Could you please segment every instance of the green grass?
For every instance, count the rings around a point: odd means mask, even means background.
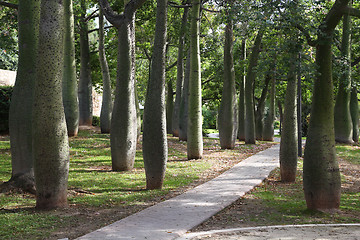
[[[354,164],[360,164],[360,146],[358,145],[353,145],[355,146],[342,144],[337,144],[336,148],[337,154],[339,157],[345,159],[350,162]]]
[[[180,142],[172,137],[167,138],[173,147],[169,147],[169,156],[163,190],[146,191],[146,186],[144,166],[142,159],[142,150],[137,150],[134,169],[127,172],[111,172],[111,163],[110,143],[108,134],[99,134],[89,131],[80,131],[78,136],[70,139],[70,147],[69,194],[68,200],[71,208],[80,209],[106,209],[124,206],[142,206],[153,199],[164,196],[172,190],[188,185],[198,179],[201,173],[211,168],[211,163],[203,159],[188,161],[186,155],[186,143]],[[1,193],[0,198],[0,239],[44,239],[57,229],[66,227],[77,220],[75,216],[69,216],[58,213],[62,210],[56,210],[45,212],[35,210],[35,197],[29,194],[11,193]],[[11,161],[9,137],[0,137],[0,181],[8,181],[11,176]],[[203,144],[209,149],[221,150],[217,139],[206,139]],[[245,151],[253,151],[257,147],[241,145]]]

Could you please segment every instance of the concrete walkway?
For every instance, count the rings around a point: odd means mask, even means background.
[[[191,229],[209,218],[221,210],[235,201],[264,180],[272,170],[278,166],[279,144],[250,157],[244,160],[226,172],[214,179],[210,181],[169,200],[160,203],[105,227],[81,237],[77,239],[128,239],[166,240],[175,239],[181,236]]]

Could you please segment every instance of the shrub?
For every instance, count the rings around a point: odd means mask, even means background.
[[[13,87],[11,86],[0,86],[0,132],[3,133],[7,133],[9,130],[9,115],[10,101],[13,90]]]
[[[100,128],[100,117],[96,116],[93,116],[92,125],[93,126],[99,126]]]

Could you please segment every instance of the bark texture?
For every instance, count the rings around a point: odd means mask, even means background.
[[[172,81],[169,81],[167,85],[168,93],[167,91],[166,109],[166,123],[167,133],[169,134],[173,133],[173,123],[172,125],[174,110],[174,102],[173,98],[174,94],[172,87]],[[177,135],[178,137],[178,134]]]
[[[240,75],[239,94],[239,109],[238,128],[238,139],[241,141],[245,141],[245,91],[244,93],[245,87],[246,68],[244,65],[244,72],[243,70],[241,77]],[[241,60],[244,61],[246,60],[246,40],[243,40],[242,43]]]
[[[304,156],[304,193],[308,209],[326,210],[339,208],[341,188],[341,182],[338,162],[336,158],[334,126],[333,83],[332,76],[332,54],[331,47],[334,30],[340,21],[343,13],[343,9],[347,6],[349,0],[337,0],[325,18],[319,29],[318,39],[316,49],[316,61],[318,72],[315,81],[313,95],[311,115],[308,132]]]
[[[270,89],[269,104],[269,108],[266,116],[264,121],[263,138],[264,141],[273,141],[274,139],[274,130],[275,110],[275,101],[276,83],[275,78],[276,77],[272,76]]]
[[[268,74],[265,79],[265,85],[262,91],[262,93],[257,106],[255,119],[256,139],[259,140],[263,140],[264,119],[264,115],[266,99],[268,91],[268,87],[271,79],[271,76]]]
[[[143,153],[144,162],[146,177],[146,189],[161,189],[165,175],[166,165],[168,155],[166,130],[165,101],[165,59],[167,16],[167,0],[157,0],[156,25],[155,30],[154,51],[153,49],[151,73],[148,86],[146,99],[145,103],[144,114]]]
[[[354,85],[354,87],[352,87],[350,104],[350,108],[352,121],[353,129],[353,141],[355,142],[359,142],[359,107],[357,95],[357,89]]]
[[[188,107],[189,87],[190,67],[190,56],[188,53],[188,56],[186,60],[186,64],[184,78],[184,82],[180,107],[179,124],[179,140],[186,141],[187,141],[187,132],[188,112]]]
[[[12,95],[9,116],[10,140],[11,145],[12,167],[12,176],[9,182],[13,182],[20,187],[27,191],[35,192],[34,172],[33,167],[32,140],[32,116],[33,92],[36,75],[35,69],[37,64],[37,59],[38,31],[40,12],[40,0],[19,0],[18,11],[18,30],[19,34],[18,39],[19,52],[18,67],[15,84]]]
[[[75,51],[74,23],[73,6],[72,0],[64,0],[65,12],[64,10],[65,24],[65,34],[64,57],[64,62],[63,79],[62,86],[63,102],[65,114],[68,133],[68,136],[76,136],[78,132],[79,120],[79,113],[78,92],[76,72]]]
[[[104,43],[104,19],[103,12],[100,8],[99,25],[99,59],[102,72],[103,86],[102,103],[101,108],[100,119],[100,123],[101,133],[110,133],[111,125],[112,104],[111,81],[110,76],[109,69],[106,57]]]
[[[202,116],[201,75],[200,50],[199,40],[200,28],[200,18],[201,0],[193,0],[192,3],[191,17],[190,36],[190,67],[189,90],[188,115],[187,146],[187,155],[188,159],[198,159],[202,158],[203,150],[202,127]]]
[[[295,52],[295,54],[291,54],[291,58],[289,60],[290,66],[287,79],[287,85],[285,99],[282,132],[280,146],[280,169],[281,181],[286,182],[294,182],[296,177],[298,150],[297,146],[297,120],[296,101],[297,97],[296,93],[297,88],[296,69],[296,60],[297,56]]]
[[[253,88],[256,75],[255,68],[256,67],[260,51],[261,42],[263,34],[263,30],[260,30],[258,33],[253,46],[249,61],[245,83],[245,114],[246,112],[245,121],[245,144],[256,144],[255,125],[254,101]]]
[[[34,164],[36,187],[37,191],[36,198],[36,208],[43,209],[49,209],[67,206],[67,186],[69,166],[69,148],[65,117],[62,101],[63,54],[64,38],[64,8],[63,1],[53,0],[41,1],[41,9],[39,33],[38,64],[36,69],[37,73],[37,77],[34,90],[33,121],[33,148]]]
[[[183,93],[184,71],[184,56],[185,36],[189,9],[187,6],[184,10],[182,18],[181,26],[179,36],[178,48],[177,67],[177,75],[176,90],[176,94],[173,112],[172,117],[172,131],[173,135],[178,137],[179,136],[179,132],[180,110],[180,106]]]
[[[336,114],[334,115],[335,137],[336,142],[347,143],[352,143],[353,133],[353,129],[350,108],[351,82],[351,20],[349,15],[345,14],[343,18],[343,29],[341,49],[342,65],[342,73],[339,80],[338,92],[336,98],[335,106],[335,110]]]
[[[88,34],[88,28],[85,15],[86,15],[86,11],[85,0],[81,0],[81,8],[80,31],[80,75],[78,88],[79,108],[79,125],[87,125],[91,126],[92,124],[93,105],[92,104],[92,84],[91,75],[90,58],[90,54]]]
[[[225,28],[225,34],[224,57],[224,75],[222,96],[221,101],[218,118],[219,124],[218,123],[219,131],[220,145],[222,149],[233,149],[235,146],[235,142],[237,137],[238,127],[238,121],[237,100],[235,84],[235,75],[233,59],[233,22],[229,19],[227,24]]]
[[[135,17],[136,11],[146,0],[132,0],[127,3],[122,14],[116,14],[111,8],[107,0],[98,0],[107,20],[117,28],[118,34],[118,40],[117,75],[115,96],[115,100],[112,114],[110,140],[111,144],[112,168],[115,171],[124,171],[131,170],[134,165],[136,151],[137,133],[137,114],[135,100],[135,54],[134,50],[135,42]]]

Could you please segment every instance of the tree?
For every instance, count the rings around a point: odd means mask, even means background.
[[[202,127],[202,112],[201,107],[202,103],[201,98],[201,74],[200,51],[199,40],[200,18],[201,0],[193,0],[192,3],[191,17],[190,32],[190,68],[189,89],[188,116],[187,143],[187,153],[188,159],[198,159],[202,158],[203,150]]]
[[[80,29],[80,75],[78,91],[79,103],[79,125],[92,125],[92,84],[91,75],[90,58],[90,54],[88,34],[88,29],[86,15],[86,9],[85,0],[81,0],[80,4],[81,6]]]
[[[260,51],[261,42],[264,32],[262,28],[257,34],[251,54],[249,60],[249,64],[247,69],[247,73],[245,81],[245,115],[246,113],[245,120],[245,144],[255,144],[256,140],[255,133],[255,124],[254,103],[253,88],[256,75],[255,68],[257,64],[258,58]]]
[[[64,60],[63,81],[62,86],[63,102],[68,132],[68,136],[76,136],[78,132],[79,120],[79,113],[77,81],[76,75],[75,52],[74,24],[73,7],[72,0],[64,0],[65,12],[65,37],[64,56]]]
[[[111,83],[110,74],[105,52],[104,39],[104,29],[103,12],[100,8],[99,23],[99,56],[100,64],[102,72],[103,84],[103,88],[102,103],[100,117],[100,127],[102,133],[110,133],[111,125],[112,104]]]
[[[34,172],[33,167],[32,136],[33,130],[32,131],[33,92],[36,75],[35,69],[38,63],[36,56],[38,45],[38,31],[40,11],[40,1],[34,0],[19,0],[18,11],[18,19],[19,37],[18,41],[19,49],[19,56],[17,76],[11,100],[9,120],[10,135],[12,162],[12,176],[9,182],[13,182],[19,187],[31,192],[35,192]]]
[[[263,139],[265,141],[273,141],[274,139],[274,130],[275,110],[275,100],[276,82],[275,77],[272,73],[271,80],[270,92],[269,101],[269,107],[268,111],[264,120]]]
[[[263,89],[259,100],[257,105],[256,112],[255,121],[255,125],[256,139],[259,140],[263,140],[264,120],[265,103],[267,94],[268,92],[268,88],[271,78],[271,77],[268,73],[265,78],[265,85]]]
[[[225,28],[225,34],[224,57],[224,78],[223,89],[218,119],[219,123],[218,125],[219,129],[220,144],[222,149],[233,149],[235,146],[235,142],[237,137],[238,127],[238,116],[236,95],[235,82],[235,76],[233,58],[233,23],[231,17],[229,13],[229,9],[227,9],[227,24]],[[231,1],[229,4],[232,5]]]
[[[316,50],[316,61],[318,72],[315,81],[310,122],[304,155],[304,193],[308,208],[320,210],[333,209],[338,208],[340,203],[341,183],[339,168],[336,158],[335,146],[333,94],[332,67],[332,53],[331,49],[334,30],[340,21],[345,10],[350,9],[347,7],[349,0],[337,0],[333,5],[318,29],[317,41],[315,42]],[[311,39],[307,42],[314,43]]]
[[[294,182],[296,177],[297,161],[298,154],[297,150],[297,128],[296,95],[297,84],[296,73],[296,66],[297,52],[293,42],[290,47],[290,54],[288,61],[290,66],[288,72],[286,94],[285,99],[283,121],[282,128],[282,132],[280,146],[280,170],[281,180],[284,182]]]
[[[351,21],[350,17],[347,12],[343,17],[343,30],[341,48],[341,52],[342,68],[335,105],[335,110],[336,114],[334,116],[335,135],[335,139],[337,142],[348,143],[352,143],[353,133],[353,129],[350,110],[351,81]]]
[[[180,106],[179,121],[179,140],[186,141],[187,141],[187,132],[188,112],[188,106],[189,88],[190,68],[190,51],[188,51],[185,68],[184,81],[182,95]]]
[[[154,50],[153,50],[151,71],[150,76],[144,110],[143,152],[146,177],[146,189],[161,189],[165,175],[166,164],[167,160],[167,144],[165,106],[165,59],[167,15],[167,0],[157,0],[156,24],[155,31]]]
[[[244,94],[245,82],[246,70],[245,65],[242,72],[240,76],[239,93],[239,108],[238,127],[238,139],[241,141],[245,141],[245,92]],[[246,39],[242,40],[241,53],[240,59],[243,61],[247,60],[246,59]]]
[[[167,85],[168,93],[167,91],[166,109],[166,117],[167,133],[170,134],[172,133],[173,129],[173,125],[172,123],[174,111],[173,112],[174,106],[174,102],[173,97],[174,93],[172,87],[172,81],[170,80]]]
[[[179,36],[178,48],[177,67],[177,75],[176,90],[176,94],[173,113],[172,116],[172,132],[175,136],[179,136],[179,130],[180,108],[181,100],[183,93],[184,71],[183,67],[184,65],[183,60],[184,62],[184,55],[185,37],[189,7],[185,7],[184,10],[182,18],[180,31]],[[187,0],[183,2],[186,4]]]
[[[36,188],[37,192],[36,197],[36,208],[43,209],[49,209],[67,206],[67,185],[69,166],[69,148],[65,117],[62,101],[62,83],[64,34],[64,2],[56,0],[50,0],[46,1],[41,1],[41,8],[39,30],[39,44],[37,57],[36,80],[34,90],[33,117],[33,151]]]
[[[357,90],[356,86],[353,86],[352,89],[351,93],[350,108],[352,122],[353,128],[353,137],[352,137],[354,142],[359,142],[359,107],[357,95]]]
[[[118,46],[117,69],[117,74],[115,100],[113,110],[111,122],[111,131],[110,136],[112,160],[112,168],[116,171],[124,171],[132,169],[134,164],[136,151],[137,133],[137,118],[135,102],[135,44],[135,15],[136,11],[146,0],[130,0],[125,6],[124,12],[120,14],[116,14],[111,8],[107,0],[98,0],[107,20],[118,30]]]

